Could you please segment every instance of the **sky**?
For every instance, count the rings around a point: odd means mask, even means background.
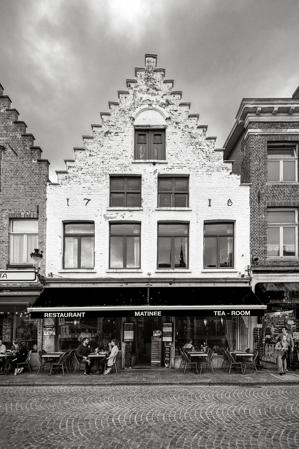
[[[166,69],[166,78],[175,80],[175,90],[183,90],[183,101],[191,101],[191,113],[200,113],[200,123],[208,126],[208,136],[217,136],[216,146],[221,149],[233,124],[238,107],[243,97],[290,97],[299,84],[299,0],[12,0],[0,0],[0,81],[12,102],[12,106],[20,112],[19,120],[26,121],[27,131],[36,137],[35,145],[41,146],[44,158],[50,160],[50,179],[55,182],[55,170],[64,168],[64,159],[73,159],[73,147],[82,146],[82,135],[92,135],[90,124],[100,122],[100,112],[108,110],[108,101],[117,101],[117,90],[126,89],[125,80],[134,77],[134,67],[143,67],[145,52],[158,54],[158,66]]]

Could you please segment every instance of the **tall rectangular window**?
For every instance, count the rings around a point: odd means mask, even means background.
[[[189,203],[189,180],[188,176],[165,176],[161,175],[158,179],[158,207],[188,207]]]
[[[135,160],[165,160],[165,129],[135,129]]]
[[[167,223],[158,223],[158,268],[168,268],[172,269],[179,268],[188,268],[188,257],[189,235],[189,223]]]
[[[267,214],[267,253],[268,257],[297,257],[298,253],[298,212],[294,209],[268,209]]]
[[[234,262],[233,258],[234,250],[234,224],[221,222],[217,223],[213,222],[204,222],[204,268],[233,268]]]
[[[36,248],[38,248],[38,220],[32,219],[11,219],[9,225],[10,241],[9,264],[32,264],[32,261],[30,255],[34,250]]]
[[[64,223],[64,249],[63,268],[94,268],[94,222],[74,222],[72,223]]]
[[[140,255],[141,237],[140,235],[141,227],[140,223],[110,223],[110,268],[140,268]]]
[[[110,175],[110,207],[141,207],[141,176],[114,176]]]
[[[297,145],[293,143],[288,142],[286,143],[269,143],[267,150],[267,163],[268,181],[273,182],[294,182],[298,180],[298,150]]]

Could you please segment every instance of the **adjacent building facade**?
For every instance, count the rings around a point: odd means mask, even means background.
[[[250,243],[252,274],[252,285],[255,292],[268,307],[268,312],[265,317],[263,330],[264,342],[268,342],[265,359],[275,360],[273,343],[284,325],[292,333],[299,331],[299,315],[298,311],[299,297],[298,229],[299,192],[298,173],[299,113],[299,91],[298,87],[291,98],[244,98],[238,110],[235,123],[225,143],[224,158],[233,162],[233,173],[240,174],[241,182],[250,183]]]
[[[0,84],[0,338],[6,343],[10,343],[15,339],[23,340],[30,346],[37,343],[38,337],[38,321],[30,319],[27,313],[27,306],[34,303],[42,290],[42,286],[37,277],[30,254],[37,248],[45,252],[46,228],[46,189],[48,178],[48,161],[41,159],[41,149],[34,145],[34,135],[26,133],[26,124],[19,120],[19,112],[11,107],[11,99],[3,93],[3,88]],[[41,272],[44,273],[44,261],[42,261]]]
[[[215,138],[206,136],[207,126],[200,124],[199,115],[190,113],[190,103],[182,101],[182,92],[174,90],[174,81],[165,78],[165,70],[157,67],[157,55],[147,54],[144,67],[135,69],[135,78],[127,80],[127,90],[118,91],[118,101],[109,101],[109,112],[101,113],[102,124],[92,125],[92,135],[83,137],[84,147],[74,149],[74,160],[67,160],[65,170],[57,172],[58,183],[49,183],[47,193],[47,215],[46,282],[44,290],[30,311],[32,317],[43,318],[43,331],[40,344],[47,350],[75,348],[82,336],[87,335],[98,345],[115,336],[121,343],[123,367],[138,364],[168,365],[174,358],[175,350],[191,338],[197,347],[206,342],[217,347],[228,344],[232,347],[245,349],[253,346],[253,331],[265,306],[255,297],[250,286],[250,210],[249,206],[250,180],[232,172],[232,163],[223,160],[223,150],[215,149]]]

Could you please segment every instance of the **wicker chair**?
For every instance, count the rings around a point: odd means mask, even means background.
[[[196,372],[197,372],[197,362],[193,362],[191,359],[190,355],[182,349],[180,349],[180,353],[182,358],[182,362],[183,366],[182,367],[184,370],[184,375],[185,373],[187,368],[191,368],[191,370],[193,366],[194,367]]]
[[[256,371],[257,371],[257,366],[256,366],[259,353],[257,352],[259,351],[255,351],[253,356],[252,360],[247,361],[243,363],[244,368],[243,369],[244,374],[245,372],[247,367],[250,368],[251,368]]]
[[[229,363],[228,370],[229,374],[231,373],[231,369],[234,367],[239,367],[242,374],[244,373],[244,363],[240,361],[240,362],[236,360],[234,356],[228,350],[226,353],[228,360],[228,365]]]
[[[68,358],[69,358],[70,354],[69,352],[65,352],[61,354],[57,362],[53,361],[51,363],[49,375],[51,375],[53,371],[53,370],[57,370],[61,369],[64,376],[66,370],[66,372],[68,372],[66,363]]]
[[[16,365],[16,367],[17,369],[22,368],[28,368],[28,369],[30,373],[32,372],[32,368],[30,362],[32,352],[31,349],[28,353],[26,360],[22,362],[18,362]]]

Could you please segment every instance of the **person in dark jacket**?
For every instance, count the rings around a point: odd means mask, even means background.
[[[17,368],[17,364],[20,363],[25,362],[28,356],[28,349],[21,343],[19,344],[15,343],[15,347],[14,354],[11,360],[10,359],[10,363],[14,371],[14,375],[20,374],[24,369],[23,367],[19,368]]]
[[[83,362],[85,365],[85,369],[84,373],[85,375],[89,375],[91,371],[92,365],[92,363],[88,356],[92,351],[89,343],[89,339],[87,337],[83,338],[82,342],[78,347],[76,351],[77,356],[79,360]]]

